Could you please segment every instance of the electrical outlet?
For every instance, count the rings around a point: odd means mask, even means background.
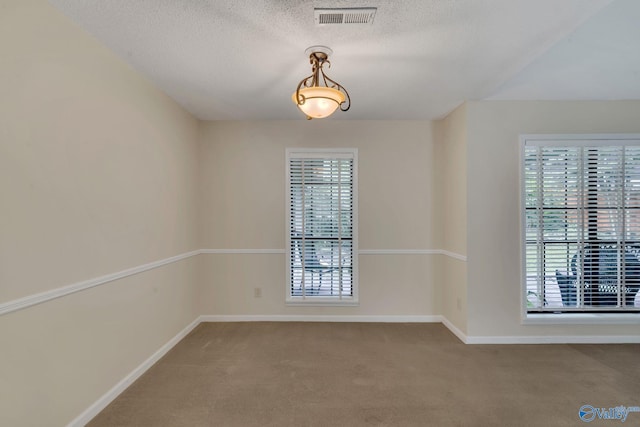
[[[461,299],[459,296],[456,301],[457,309],[460,310],[462,309],[461,304]]]
[[[261,298],[262,296],[262,289],[260,287],[256,287],[255,289],[254,287],[254,297],[257,298]]]

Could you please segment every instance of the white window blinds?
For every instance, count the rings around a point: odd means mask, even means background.
[[[306,302],[353,303],[357,300],[356,276],[357,252],[356,225],[357,195],[356,176],[356,150],[311,150],[305,151],[289,149],[287,153],[287,166],[288,194],[287,201],[288,223],[287,249],[288,255],[288,302]]]
[[[640,307],[638,292],[640,287],[640,148],[638,139],[541,139],[524,139],[523,156],[524,254],[525,298],[528,312],[639,311]]]

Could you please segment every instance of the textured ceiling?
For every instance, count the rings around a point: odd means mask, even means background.
[[[602,100],[640,99],[640,0],[616,0],[597,15],[583,24],[573,33],[559,42],[511,79],[507,81],[488,98],[493,99]]]
[[[441,117],[467,99],[583,99],[640,98],[639,30],[640,0],[393,0],[361,1],[255,0],[51,0],[52,4],[120,56],[198,118],[208,120],[245,119],[304,119],[290,99],[299,81],[311,72],[304,49],[317,44],[329,46],[334,50],[328,75],[346,87],[352,98],[352,110],[334,115],[341,119],[432,119]],[[313,7],[377,6],[378,10],[373,25],[314,26]]]

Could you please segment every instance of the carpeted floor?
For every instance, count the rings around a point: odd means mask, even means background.
[[[398,426],[577,426],[586,424],[577,416],[580,407],[587,404],[599,408],[640,406],[640,345],[464,345],[441,324],[310,323],[202,323],[92,421],[89,426]],[[623,426],[640,425],[640,413],[631,412]],[[619,425],[621,421],[596,419],[588,425]]]

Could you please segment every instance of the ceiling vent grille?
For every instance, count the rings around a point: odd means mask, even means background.
[[[367,7],[363,8],[314,8],[314,17],[316,25],[333,25],[337,24],[341,25],[350,24],[372,24],[377,10],[375,7]]]

